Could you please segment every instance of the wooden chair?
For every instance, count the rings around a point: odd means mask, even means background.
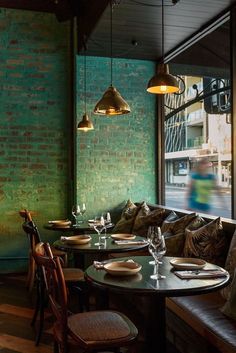
[[[39,344],[43,328],[44,320],[45,296],[45,289],[44,282],[40,266],[36,266],[37,265],[34,254],[37,247],[43,244],[40,240],[39,232],[36,226],[32,220],[23,223],[23,230],[27,233],[31,247],[32,257],[36,271],[34,277],[36,280],[36,286],[37,292],[35,310],[31,324],[33,327],[39,314],[39,327],[36,333],[36,337],[35,342],[37,346]],[[80,305],[80,310],[83,310],[84,303],[87,309],[88,303],[86,286],[84,280],[84,274],[82,270],[77,268],[63,268],[64,275],[67,286],[71,288],[76,290],[81,298]],[[60,257],[61,264],[63,261],[61,257]]]
[[[110,350],[117,351],[118,348],[129,346],[133,351],[136,338],[138,333],[137,329],[131,321],[124,315],[118,312],[109,310],[105,311],[93,311],[74,314],[69,314],[67,308],[68,300],[65,279],[59,257],[53,258],[49,244],[43,244],[47,256],[40,251],[35,252],[36,261],[41,267],[44,275],[45,283],[50,305],[55,318],[55,322],[53,327],[54,339],[54,353],[69,353],[73,349],[88,351],[93,351]]]
[[[28,266],[27,283],[27,287],[30,293],[31,293],[32,290],[34,285],[35,280],[36,268],[34,259],[32,255],[32,252],[36,244],[41,241],[40,236],[40,234],[35,224],[34,223],[35,231],[36,231],[33,237],[28,233],[27,234],[28,228],[23,226],[23,228],[27,235],[29,243],[29,255]],[[65,268],[67,265],[67,253],[63,251],[58,250],[52,247],[52,251],[54,255],[55,256],[59,256],[63,259]],[[26,222],[33,222],[31,214],[31,212],[25,209],[26,210],[20,210],[19,213],[22,218],[24,218],[25,223],[23,224],[26,224]]]

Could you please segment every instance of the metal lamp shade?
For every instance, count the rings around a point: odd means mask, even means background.
[[[90,119],[89,120],[89,116],[85,113],[83,116],[82,120],[81,120],[78,124],[77,130],[78,130],[86,132],[90,130],[93,130],[94,128],[94,127]]]
[[[130,108],[126,101],[124,100],[116,88],[112,86],[109,86],[109,87],[105,92],[100,100],[96,105],[94,109],[94,114],[101,115],[113,116],[114,115],[120,115],[130,113]]]
[[[167,64],[159,64],[158,66],[157,73],[156,75],[152,77],[148,83],[147,91],[150,93],[158,94],[162,94],[175,93],[179,91],[179,88],[178,83],[175,77],[170,74],[169,73],[169,68]]]

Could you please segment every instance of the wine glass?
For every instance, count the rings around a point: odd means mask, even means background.
[[[111,222],[111,217],[109,212],[107,212],[104,218],[104,228],[105,232],[104,236],[101,237],[101,239],[108,239],[109,237],[107,234],[107,229],[109,224],[110,226]]]
[[[98,235],[98,242],[94,244],[97,246],[105,245],[101,242],[101,234],[104,229],[105,223],[104,217],[102,216],[100,217],[95,217],[95,221],[93,225],[94,228]]]
[[[81,213],[82,217],[83,217],[83,216],[86,211],[86,206],[84,202],[82,205]],[[84,219],[83,218],[83,220],[84,220]]]
[[[154,233],[154,228],[153,226],[149,226],[147,234],[147,239],[148,245],[151,245],[152,240]],[[151,265],[155,265],[155,261],[154,260],[150,260],[152,261],[149,261],[150,266]],[[149,252],[151,253],[150,250]],[[149,250],[149,246],[148,247]]]
[[[160,262],[159,260],[163,257],[166,252],[166,248],[164,236],[159,232],[154,234],[152,241],[149,245],[149,251],[153,257],[155,261],[154,274],[149,277],[156,280],[159,279],[167,278],[164,276],[159,274],[158,270]]]
[[[72,208],[72,214],[75,219],[75,226],[78,226],[79,220],[78,222],[78,218],[81,214],[80,206],[78,205],[74,205]]]

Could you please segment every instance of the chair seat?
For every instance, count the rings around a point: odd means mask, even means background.
[[[136,337],[138,333],[137,329],[131,321],[123,314],[111,310],[107,311],[94,311],[75,314],[68,317],[68,326],[70,339],[68,341],[69,344],[76,345],[78,340],[79,346],[82,340],[86,347],[110,347],[133,341]],[[54,332],[60,340],[60,325],[55,322],[54,328]]]
[[[66,282],[75,282],[79,281],[84,280],[84,273],[81,269],[75,268],[63,268],[63,272],[65,279]]]

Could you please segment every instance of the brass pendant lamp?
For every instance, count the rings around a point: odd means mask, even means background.
[[[112,4],[112,0],[110,0],[110,51],[110,56],[111,78],[111,83],[107,90],[105,92],[102,97],[97,103],[94,109],[94,114],[101,115],[111,116],[116,115],[120,115],[130,113],[130,108],[128,104],[122,97],[116,88],[112,85],[113,79],[113,57],[112,34],[112,15],[113,11]]]
[[[162,63],[158,65],[157,71],[156,75],[152,77],[148,83],[147,90],[150,93],[158,94],[162,94],[175,93],[179,91],[179,88],[178,83],[175,77],[170,74],[169,75],[169,70],[168,63],[167,65],[164,61],[165,50],[164,52],[164,0],[162,0],[162,6],[161,4],[162,14]]]
[[[90,120],[88,115],[87,112],[87,108],[86,91],[86,71],[87,67],[86,62],[86,54],[84,51],[84,109],[85,113],[84,114],[81,121],[78,123],[77,130],[81,131],[86,132],[90,130],[93,130],[94,128],[92,121]],[[86,50],[85,48],[84,50]]]

